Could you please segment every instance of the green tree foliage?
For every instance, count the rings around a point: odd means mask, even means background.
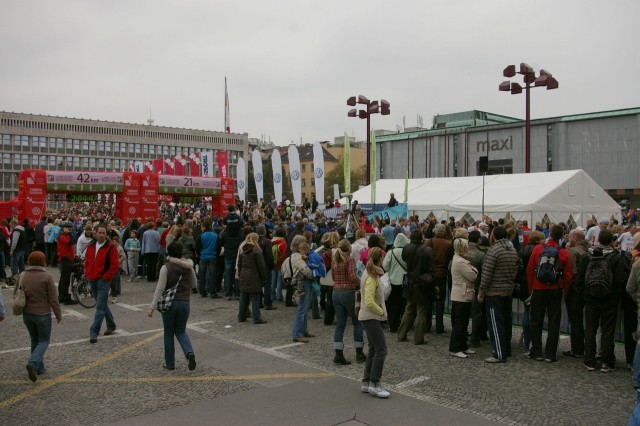
[[[334,169],[325,174],[325,197],[330,194],[333,199],[333,188],[334,184],[338,184],[340,189],[340,193],[344,193],[344,163],[342,157],[339,162],[335,165]],[[351,169],[351,191],[354,192],[362,185],[364,185],[365,179],[366,165],[364,165],[357,169]]]

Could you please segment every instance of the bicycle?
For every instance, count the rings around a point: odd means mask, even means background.
[[[76,301],[85,308],[93,308],[96,304],[96,300],[91,291],[91,288],[87,279],[84,273],[84,265],[83,260],[76,256],[72,268],[71,283],[72,293]]]

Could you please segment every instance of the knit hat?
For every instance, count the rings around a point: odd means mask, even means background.
[[[266,229],[264,225],[259,225],[256,227],[256,231],[258,235],[266,235]]]

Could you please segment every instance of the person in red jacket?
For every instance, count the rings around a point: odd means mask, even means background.
[[[563,248],[559,247],[559,242],[564,234],[564,228],[555,224],[550,231],[550,238],[545,245],[540,244],[535,247],[532,253],[526,269],[527,280],[531,297],[530,321],[531,341],[531,347],[528,353],[524,353],[526,358],[540,361],[553,362],[557,361],[557,352],[562,311],[561,306],[563,294],[567,295],[572,279],[572,265],[568,251]],[[541,282],[539,278],[540,274],[537,270],[542,251],[549,246],[557,249],[557,259],[561,273],[555,282]],[[548,319],[548,334],[544,352],[542,352],[542,332],[545,313]]]
[[[60,270],[59,293],[58,297],[59,303],[63,303],[66,305],[73,305],[78,303],[71,298],[69,290],[72,268],[74,257],[74,251],[71,238],[71,230],[73,226],[73,223],[69,221],[62,222],[62,231],[58,239],[57,246],[57,253],[58,263]]]
[[[92,293],[96,299],[96,311],[93,323],[90,328],[90,343],[96,343],[99,334],[103,319],[106,320],[107,328],[103,335],[107,336],[113,334],[116,329],[116,325],[112,314],[107,304],[111,281],[119,270],[119,261],[116,247],[107,239],[107,230],[105,225],[99,224],[96,229],[95,238],[89,245],[86,250],[85,259],[85,274],[90,284]]]

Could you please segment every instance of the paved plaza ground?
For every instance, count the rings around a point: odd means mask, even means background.
[[[293,343],[290,333],[294,309],[277,303],[278,310],[261,312],[268,324],[237,323],[238,302],[192,297],[189,331],[198,363],[196,371],[190,371],[179,354],[175,372],[163,369],[162,317],[147,318],[145,312],[156,284],[145,281],[126,283],[117,304],[109,303],[119,328],[114,336],[100,336],[97,344],[88,343],[88,330],[95,310],[76,305],[63,307],[63,323],[53,326],[52,342],[45,359],[48,371],[33,384],[28,380],[25,367],[28,356],[29,337],[20,317],[9,316],[0,325],[0,424],[72,424],[194,424],[236,425],[241,424],[290,425],[477,425],[505,424],[520,425],[624,425],[636,399],[621,346],[616,347],[619,368],[609,374],[585,371],[581,360],[562,358],[551,364],[524,359],[518,344],[520,329],[514,330],[514,357],[504,364],[487,364],[482,361],[492,352],[487,344],[467,360],[448,356],[449,324],[445,336],[427,335],[427,345],[415,346],[410,341],[398,343],[395,335],[386,331],[388,353],[382,382],[392,393],[387,401],[360,393],[359,385],[364,365],[355,363],[351,324],[345,332],[345,356],[354,362],[346,367],[333,364],[333,328],[309,317],[309,329],[317,335],[307,344]],[[11,303],[11,290],[2,290],[9,312]],[[559,351],[568,349],[568,339],[563,335]],[[56,279],[59,274],[55,268],[48,268]]]

